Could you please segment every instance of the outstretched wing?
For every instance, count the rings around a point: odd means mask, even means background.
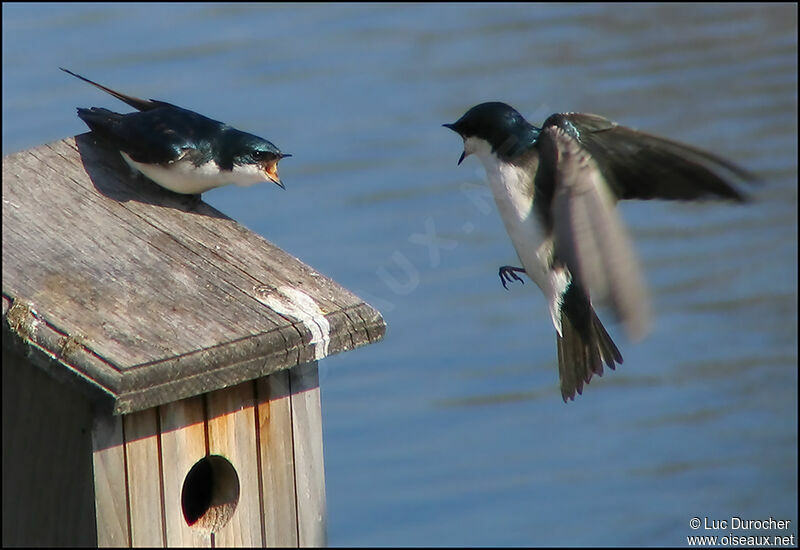
[[[645,285],[629,237],[616,211],[614,198],[598,165],[585,148],[571,134],[553,125],[543,128],[537,144],[540,155],[540,166],[551,180],[553,193],[551,212],[555,241],[555,258],[566,265],[572,277],[593,299],[609,303],[632,339],[642,338],[649,328],[649,301]]]
[[[619,125],[598,115],[576,113],[553,114],[544,122],[544,128],[553,127],[559,128],[578,142],[594,159],[617,199],[650,199],[695,200],[711,198],[722,198],[744,203],[748,198],[737,187],[744,183],[751,183],[758,180],[754,175],[726,160],[700,149]]]

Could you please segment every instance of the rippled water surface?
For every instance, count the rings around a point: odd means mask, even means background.
[[[281,162],[285,193],[271,185],[213,190],[205,200],[362,296],[382,311],[389,326],[384,342],[321,362],[329,535],[331,545],[685,545],[687,535],[730,533],[690,529],[691,517],[792,520],[792,528],[775,534],[797,536],[797,8],[793,5],[313,5],[3,4],[3,154],[86,131],[73,110],[77,106],[126,107],[57,70],[62,65],[127,93],[170,101],[269,138],[294,157]],[[600,311],[625,358],[623,367],[596,380],[576,402],[565,405],[559,396],[554,331],[543,299],[532,283],[502,290],[496,267],[515,262],[514,252],[484,186],[484,173],[474,158],[457,167],[462,142],[441,125],[486,99],[508,101],[536,124],[554,111],[592,111],[631,126],[694,144],[741,163],[764,178],[750,205],[655,203],[621,204],[651,288],[656,316],[651,336],[635,345]]]

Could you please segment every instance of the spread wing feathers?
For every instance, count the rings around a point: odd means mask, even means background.
[[[643,199],[694,200],[710,198],[722,198],[742,202],[747,200],[747,196],[734,186],[758,181],[754,175],[722,158],[697,148],[622,126],[597,115],[577,113],[553,114],[544,122],[544,127],[553,126],[560,128],[577,140],[593,156],[617,197],[623,199]]]
[[[565,131],[555,127],[545,128],[539,139],[547,141],[542,146],[545,162],[551,163],[550,172],[554,177],[554,192],[551,217],[554,221],[555,257],[567,266],[574,280],[594,298],[611,306],[632,339],[638,339],[646,335],[649,325],[649,302],[645,285],[628,235],[615,209],[615,202],[599,168],[588,152]]]

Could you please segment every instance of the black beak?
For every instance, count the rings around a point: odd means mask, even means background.
[[[458,132],[455,128],[455,123],[446,123],[441,126],[450,129],[458,133]],[[458,161],[457,165],[460,165],[463,161],[466,156],[466,152],[464,151]]]

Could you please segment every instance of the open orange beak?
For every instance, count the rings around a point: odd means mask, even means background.
[[[284,189],[286,188],[280,179],[278,171],[278,163],[280,159],[292,156],[291,154],[281,154],[281,156],[265,161],[262,165],[263,170],[267,178],[274,183]]]

